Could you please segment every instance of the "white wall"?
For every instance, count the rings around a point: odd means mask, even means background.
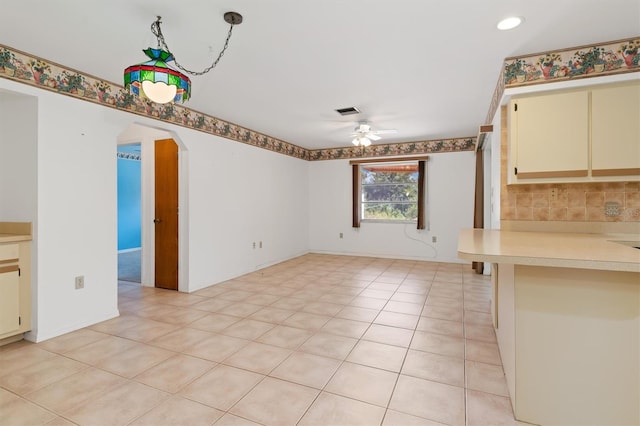
[[[431,154],[427,163],[427,219],[430,229],[419,231],[411,224],[362,223],[359,229],[351,227],[351,167],[348,160],[317,161],[309,163],[309,193],[313,195],[310,200],[310,251],[314,252],[427,260],[446,262],[462,262],[457,257],[457,245],[459,229],[473,226],[473,213],[475,174],[475,157],[473,152]],[[431,243],[434,236],[438,238],[436,243]],[[341,240],[340,233],[344,236]]]
[[[37,135],[37,97],[27,96],[13,92],[0,91],[0,221],[35,221],[37,204],[36,189],[37,166],[36,159]]]
[[[37,321],[30,338],[38,342],[118,315],[117,304],[117,221],[116,198],[117,184],[115,138],[121,127],[112,111],[65,96],[38,92],[38,185],[37,252]],[[76,291],[74,283],[75,276],[84,276],[85,288]]]
[[[120,141],[142,141],[143,175],[149,158],[153,157],[153,139],[174,137],[180,146],[181,154],[189,159],[179,165],[187,168],[182,196],[186,205],[180,207],[180,211],[188,216],[188,228],[181,232],[181,239],[188,232],[188,264],[184,266],[188,271],[188,286],[183,289],[191,292],[215,283],[306,253],[308,248],[308,223],[307,162],[244,144],[186,129],[167,126],[168,132],[145,126],[156,126],[163,124],[143,119],[119,136]],[[153,199],[153,188],[145,188],[144,184],[154,180],[152,176],[143,180],[143,192],[148,192],[145,202]],[[143,225],[143,245],[153,246],[153,235],[146,236]]]
[[[189,152],[189,278],[191,291],[306,253],[308,246],[308,193],[307,162],[222,138],[208,136],[199,132],[178,130]],[[260,240],[264,248],[258,248]]]
[[[31,180],[36,170],[28,164],[37,163],[37,187],[28,191],[37,204],[36,230],[37,280],[33,285],[35,292],[34,328],[27,338],[41,341],[118,315],[117,306],[117,171],[116,148],[118,136],[134,122],[149,126],[159,126],[175,135],[184,144],[187,154],[183,166],[187,167],[188,233],[188,255],[189,275],[188,292],[306,253],[308,245],[308,193],[307,162],[217,137],[148,119],[35,88],[0,78],[0,88],[37,97],[37,128],[34,121],[27,123],[26,133],[37,131],[37,153],[33,150],[22,160]],[[74,290],[74,277],[85,275],[85,289]],[[29,214],[18,215],[11,220],[30,220]],[[253,249],[252,241],[263,242],[263,249]],[[6,95],[0,94],[0,99],[10,102]]]

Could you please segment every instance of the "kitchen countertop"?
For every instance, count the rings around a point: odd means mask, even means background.
[[[0,243],[8,243],[13,242],[28,241],[32,240],[32,224],[29,222],[4,222],[0,221]]]
[[[458,246],[458,258],[474,261],[526,265],[577,268],[616,271],[640,272],[640,250],[632,246],[640,246],[640,235],[558,233],[503,231],[499,230],[465,229],[460,231]]]

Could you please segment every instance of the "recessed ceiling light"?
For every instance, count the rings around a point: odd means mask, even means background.
[[[522,17],[509,17],[502,20],[497,24],[497,28],[500,30],[509,30],[515,28],[521,24],[524,20]]]

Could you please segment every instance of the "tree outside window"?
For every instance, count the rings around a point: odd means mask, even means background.
[[[413,222],[418,220],[418,194],[419,168],[417,162],[398,164],[368,164],[360,166],[361,206],[362,220],[370,220]]]

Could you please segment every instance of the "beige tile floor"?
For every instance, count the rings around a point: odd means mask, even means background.
[[[488,425],[515,424],[489,312],[489,280],[474,274],[468,265],[310,254],[189,294],[144,288],[125,282],[119,282],[120,317],[37,344],[19,342],[0,348],[0,425],[312,425]]]

